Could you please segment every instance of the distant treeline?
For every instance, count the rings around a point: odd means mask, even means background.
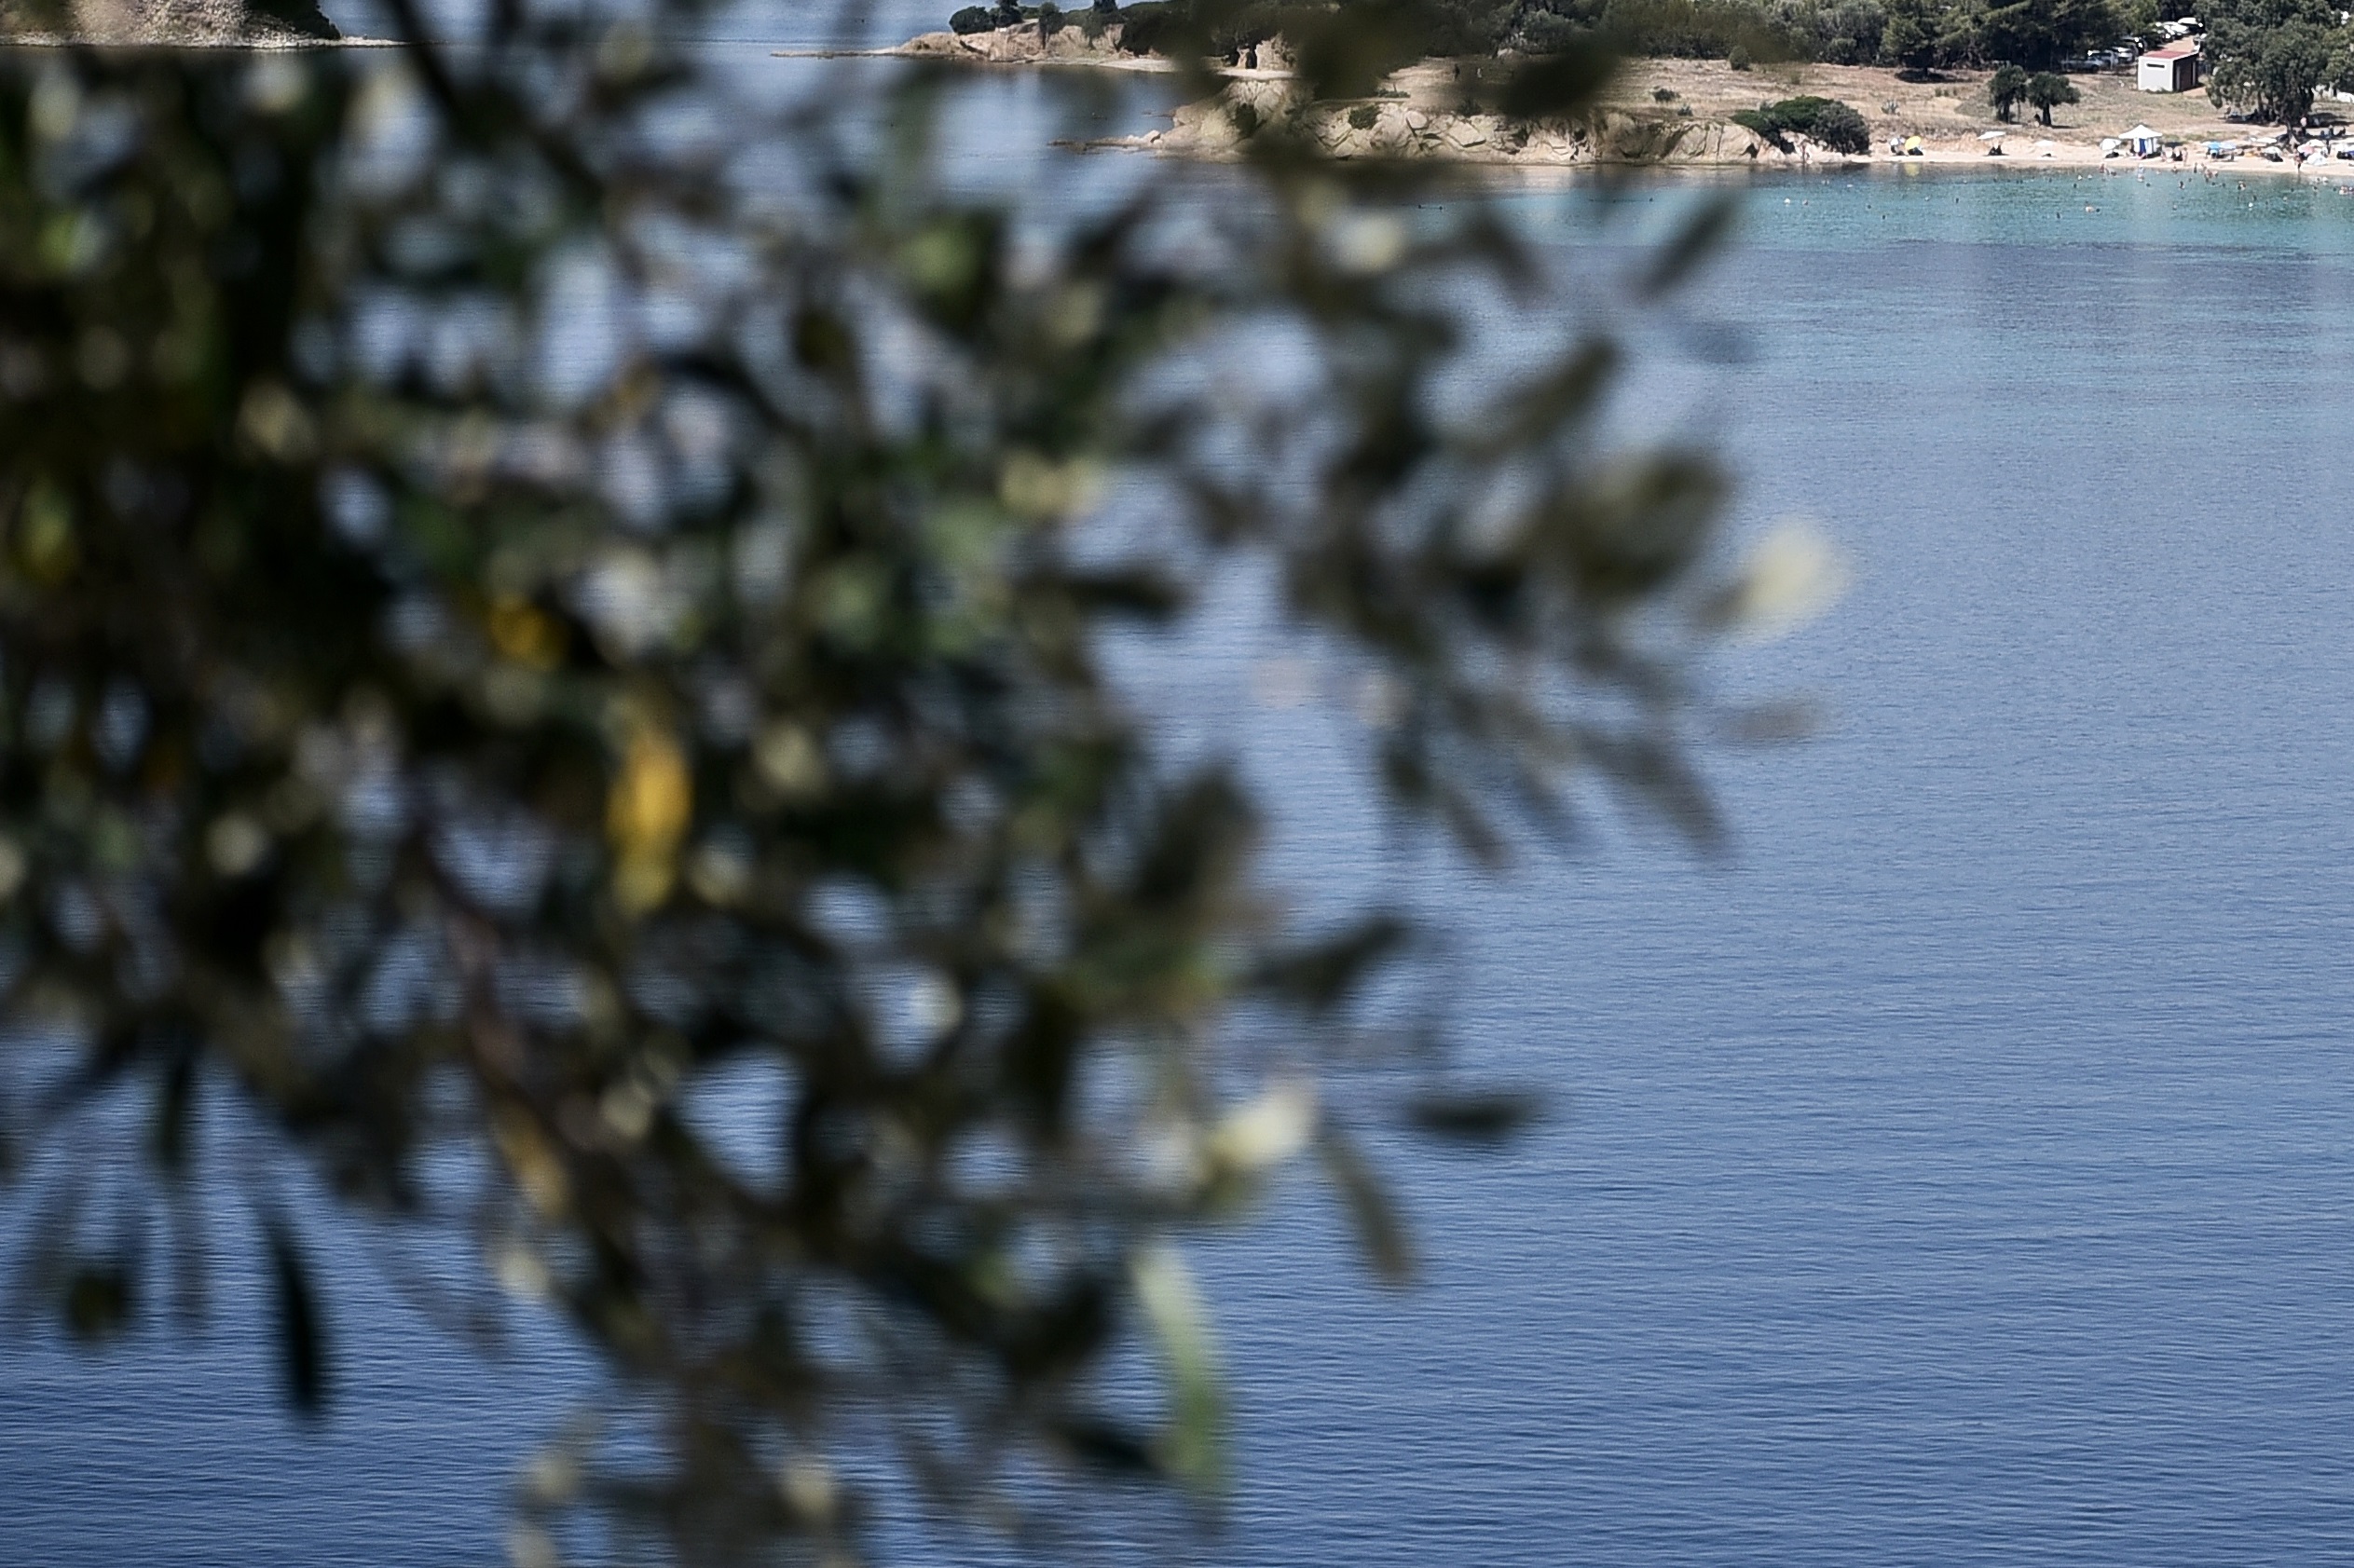
[[[2144,34],[2155,42],[2158,24],[2189,0],[1425,0],[1415,10],[1430,55],[1467,56],[1513,49],[1548,53],[1602,34],[1625,52],[1641,56],[1730,59],[1737,64],[1782,60],[1894,66],[1920,71],[2010,61],[2039,71]],[[1111,20],[1122,23],[1122,48],[1140,53],[1160,52],[1161,44],[1198,28],[1201,0],[1146,0],[1122,7],[1102,0],[1075,0],[1071,7],[1020,6],[1007,2],[959,10],[951,20],[964,33],[1034,20],[1047,29],[1077,24],[1091,33]],[[1239,8],[1220,4],[1211,35],[1214,51],[1237,55],[1284,32],[1287,17],[1329,7],[1293,0],[1260,0]]]
[[[2194,7],[2209,22],[2208,57],[2218,102],[2238,103],[2268,119],[2302,120],[2320,86],[2354,87],[2354,33],[2335,0],[1337,0],[1388,27],[1410,17],[1426,54],[1461,57],[1512,50],[1549,54],[1600,38],[1632,56],[1729,59],[1735,65],[1778,61],[1886,65],[1912,73],[2008,63],[2044,74],[2119,45],[2155,46],[2167,36],[2159,25]],[[1207,32],[1211,49],[1237,60],[1309,17],[1330,21],[1334,0],[1262,0],[1238,7],[1229,0],[1075,0],[1072,10],[998,0],[957,12],[951,21],[960,33],[1033,21],[1045,32],[1074,24],[1092,34],[1118,21],[1123,49],[1148,54]]]

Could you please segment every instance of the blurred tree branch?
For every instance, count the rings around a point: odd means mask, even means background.
[[[1214,1222],[1295,1151],[1317,1147],[1379,1271],[1403,1275],[1412,1248],[1346,1125],[1379,1108],[1319,1083],[1320,1065],[1380,1036],[1348,1003],[1403,935],[1378,912],[1348,933],[1295,931],[1252,869],[1262,814],[1230,767],[1178,770],[1102,660],[1107,627],[1184,623],[1208,561],[1264,562],[1289,619],[1375,692],[1370,771],[1394,802],[1499,857],[1515,813],[1564,825],[1588,779],[1612,780],[1704,842],[1717,830],[1684,738],[1730,590],[1707,574],[1721,486],[1701,455],[1617,448],[1600,435],[1618,362],[1607,321],[1559,307],[1553,276],[1479,195],[1427,170],[1334,166],[1271,132],[1239,170],[1148,169],[1081,199],[982,200],[938,177],[949,76],[858,68],[818,93],[766,103],[645,27],[498,6],[479,46],[440,48],[404,0],[403,49],[242,57],[40,50],[0,60],[0,929],[5,934],[9,1168],[43,1181],[21,1239],[21,1288],[94,1338],[141,1312],[154,1232],[196,1246],[186,1187],[220,1175],[204,1107],[232,1101],[360,1211],[471,1234],[501,1285],[547,1297],[613,1365],[661,1462],[541,1466],[529,1508],[595,1499],[650,1520],[669,1556],[695,1563],[855,1550],[860,1515],[839,1450],[885,1432],[902,1480],[979,1518],[1028,1465],[1136,1469],[1213,1489],[1224,1466],[1212,1341],[1172,1239]],[[333,1401],[333,1286],[311,1279],[300,1207],[254,1176],[294,1397]],[[691,1110],[701,1084],[748,1070],[778,1088],[766,1175],[731,1160]],[[1302,58],[1338,89],[1414,53],[1412,6],[1320,31]],[[1526,341],[1472,409],[1437,389],[1494,350],[1446,301],[1472,285],[1518,302]],[[1170,1393],[1156,1428],[1105,1406],[1095,1372],[1126,1334],[1158,1343]],[[1533,67],[1513,101],[1526,114],[1575,113],[1604,75],[1586,61]],[[1484,1136],[1521,1116],[1517,1099],[1400,1100],[1413,1125]],[[1215,368],[1277,336],[1296,345],[1278,400]],[[75,1133],[141,1104],[152,1136],[97,1156]],[[1722,231],[1709,217],[1654,269],[1663,287]]]

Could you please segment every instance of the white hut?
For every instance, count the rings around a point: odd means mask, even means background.
[[[2138,58],[2137,87],[2143,91],[2171,93],[2194,90],[2203,77],[2203,62],[2199,40],[2192,39],[2144,53]]]
[[[2162,150],[2163,143],[2161,133],[2145,125],[2138,125],[2122,139],[2127,149],[2137,157],[2156,157]]]

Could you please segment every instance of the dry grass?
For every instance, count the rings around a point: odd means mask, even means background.
[[[1646,60],[1630,61],[1608,95],[1613,106],[1652,113],[1688,103],[1697,117],[1720,118],[1768,101],[1809,92],[1841,100],[1857,108],[1871,125],[1876,146],[1899,134],[1949,144],[1973,143],[1981,131],[2003,128],[2022,140],[2043,139],[2084,144],[2120,134],[2140,123],[2192,142],[2242,135],[2249,128],[2228,125],[2204,90],[2182,94],[2141,93],[2128,72],[2069,77],[2084,102],[2056,110],[2054,126],[2046,130],[2023,105],[2013,126],[1997,121],[1986,95],[1987,72],[1950,72],[1938,81],[1905,81],[1885,68],[1783,64],[1735,72],[1723,61]],[[1679,95],[1676,103],[1659,105],[1652,93],[1662,87]]]

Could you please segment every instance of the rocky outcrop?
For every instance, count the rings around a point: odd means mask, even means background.
[[[1310,104],[1286,81],[1237,81],[1218,99],[1178,109],[1170,129],[1130,143],[1172,155],[1231,157],[1249,138],[1267,133],[1310,137],[1323,153],[1336,158],[1430,158],[1499,164],[1663,163],[1688,166],[1780,163],[1788,156],[1744,127],[1721,121],[1639,116],[1612,111],[1586,120],[1528,123],[1484,114],[1438,112],[1392,99],[1348,104]]]
[[[1170,69],[1170,61],[1156,55],[1127,53],[1119,48],[1124,27],[1118,22],[1097,23],[1083,8],[1067,12],[1061,27],[1051,34],[1042,34],[1035,21],[979,33],[933,32],[918,35],[888,52],[905,56],[992,64],[1085,63],[1150,71]],[[1266,39],[1222,63],[1246,76],[1287,74],[1294,63],[1280,39]]]
[[[71,43],[124,46],[221,47],[291,47],[338,40],[341,34],[312,0],[0,0],[0,38],[25,43]]]
[[[1043,35],[1035,22],[968,34],[942,31],[922,34],[900,46],[896,52],[915,57],[997,64],[1035,64],[1063,61],[1104,64],[1120,62],[1142,63],[1133,57],[1121,57],[1118,50],[1119,27],[1116,23],[1096,30],[1091,36],[1079,20],[1071,20],[1051,35]]]
[[[1178,108],[1169,130],[1107,143],[1177,156],[1231,159],[1252,137],[1281,134],[1307,138],[1331,157],[1419,159],[1536,166],[1600,163],[1745,166],[1787,162],[1790,155],[1742,125],[1618,108],[1564,121],[1532,122],[1434,107],[1427,85],[1418,102],[1402,91],[1353,102],[1309,102],[1293,78],[1279,42],[1259,45],[1252,64],[1232,70],[1220,96]],[[1121,52],[1119,24],[1089,28],[1074,19],[1048,36],[1033,23],[975,34],[932,33],[914,38],[895,51],[905,56],[1007,65],[1069,63],[1137,68],[1167,67]],[[1459,84],[1447,102],[1461,102]]]
[[[1602,157],[1610,161],[1694,164],[1741,164],[1782,161],[1787,155],[1747,128],[1726,121],[1653,117],[1613,112],[1603,115],[1594,132]]]

